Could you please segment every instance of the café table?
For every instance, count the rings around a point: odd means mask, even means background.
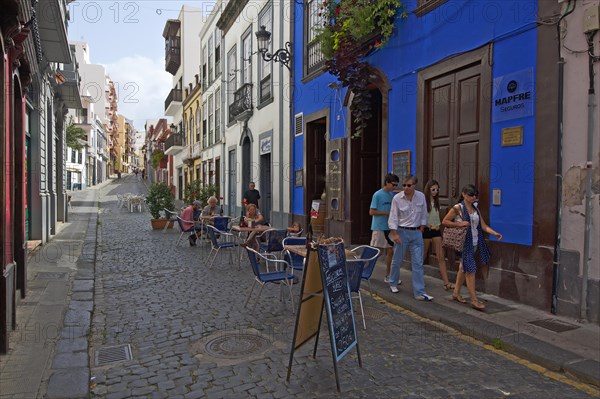
[[[307,254],[307,250],[305,245],[285,245],[284,249],[303,257],[306,258]],[[346,248],[345,251],[346,258],[356,258],[356,253],[355,253],[349,249]]]
[[[243,233],[246,239],[250,234],[254,232],[259,233],[271,229],[271,226],[261,225],[255,225],[252,227],[244,227],[238,225],[231,227],[231,231],[237,235],[238,239],[242,244],[246,240],[242,237]],[[239,253],[238,262],[238,268],[241,264],[241,244],[238,248]]]

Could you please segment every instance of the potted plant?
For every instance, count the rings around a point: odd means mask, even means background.
[[[351,138],[359,137],[367,126],[368,120],[372,117],[371,102],[371,96],[368,85],[371,73],[371,66],[363,59],[371,52],[384,46],[392,35],[395,23],[397,17],[406,18],[407,14],[406,9],[400,0],[325,0],[321,3],[318,15],[321,19],[322,23],[315,41],[319,42],[322,53],[328,59],[325,64],[328,72],[337,77],[343,87],[347,87],[355,94],[350,107],[352,114],[354,131]]]
[[[162,183],[156,183],[151,186],[146,197],[146,202],[152,217],[151,223],[153,229],[163,229],[168,222],[169,224],[169,228],[172,228],[173,222],[165,218],[161,218],[160,212],[165,209],[174,210],[174,203],[173,196],[170,189],[166,184],[161,182]]]

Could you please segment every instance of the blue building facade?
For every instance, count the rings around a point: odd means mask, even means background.
[[[373,51],[365,58],[371,66],[370,85],[373,115],[361,137],[352,138],[353,124],[350,109],[353,95],[323,68],[323,60],[313,48],[311,26],[318,20],[319,2],[306,1],[294,7],[294,128],[292,212],[296,221],[310,223],[309,212],[312,202],[323,199],[320,209],[325,215],[324,234],[342,237],[353,244],[368,243],[370,236],[369,206],[372,194],[382,186],[384,176],[389,170],[401,175],[410,173],[418,176],[418,190],[431,178],[441,182],[440,200],[444,208],[457,202],[463,185],[475,183],[480,192],[479,206],[486,221],[504,236],[502,243],[490,238],[493,258],[487,279],[479,279],[480,288],[494,294],[546,309],[550,308],[556,294],[553,278],[553,256],[556,239],[556,200],[558,51],[556,43],[556,27],[538,23],[543,16],[556,15],[559,10],[554,2],[527,0],[494,2],[465,0],[443,1],[404,1],[408,17],[396,20],[394,32],[386,45]]]

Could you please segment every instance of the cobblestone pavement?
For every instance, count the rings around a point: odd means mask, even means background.
[[[116,193],[144,193],[145,185],[133,176],[127,176],[120,185],[111,185],[100,192],[101,203],[95,287],[95,304],[91,334],[92,374],[94,380],[93,397],[118,398],[276,398],[299,397],[456,398],[545,398],[549,397],[584,398],[591,396],[538,370],[524,365],[475,343],[450,330],[427,322],[364,295],[368,315],[367,330],[363,330],[357,316],[357,328],[363,367],[359,368],[354,350],[338,364],[342,395],[337,394],[327,329],[324,321],[316,359],[312,358],[313,343],[309,342],[295,353],[290,383],[285,381],[295,318],[288,301],[279,302],[279,286],[266,286],[255,311],[242,307],[253,279],[249,264],[243,261],[240,270],[237,264],[229,264],[229,257],[220,253],[212,269],[203,266],[207,247],[189,247],[186,239],[178,248],[174,245],[179,233],[177,229],[166,232],[150,230],[149,213],[131,213],[117,207]],[[94,363],[98,350],[124,344],[131,344],[132,359],[98,366]],[[298,284],[294,286],[295,297],[300,293]]]

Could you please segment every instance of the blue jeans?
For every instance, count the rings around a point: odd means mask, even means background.
[[[415,297],[421,295],[425,294],[424,274],[423,265],[423,255],[424,247],[422,233],[418,230],[397,229],[402,244],[395,244],[391,266],[390,282],[390,286],[394,287],[398,284],[400,273],[400,267],[403,261],[407,249],[410,251],[412,271],[412,281],[413,293]]]

